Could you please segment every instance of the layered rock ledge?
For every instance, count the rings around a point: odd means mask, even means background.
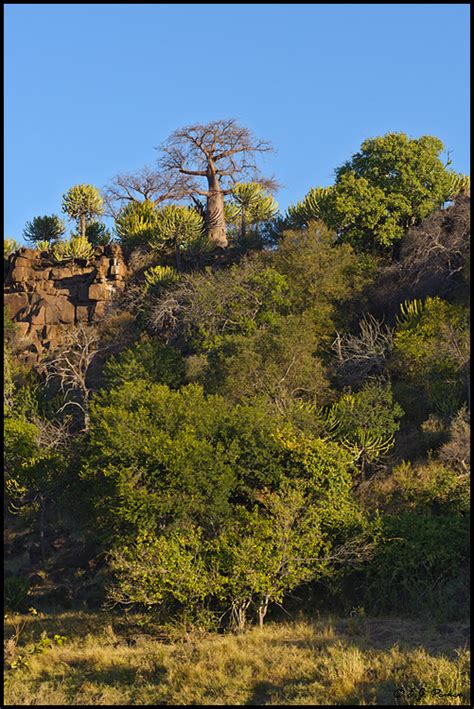
[[[78,259],[73,263],[57,264],[49,253],[23,247],[10,257],[6,264],[4,287],[4,303],[10,317],[16,325],[17,332],[23,344],[20,355],[22,359],[32,363],[46,351],[52,351],[60,345],[64,331],[80,323],[93,323],[104,317],[107,307],[124,288],[127,269],[120,246],[116,244],[110,244],[104,247],[95,247],[93,261],[89,263]]]

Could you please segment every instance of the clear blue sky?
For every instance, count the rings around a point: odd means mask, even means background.
[[[176,127],[234,116],[258,136],[272,141],[278,152],[265,160],[262,167],[284,184],[276,196],[282,208],[302,198],[311,186],[332,184],[334,169],[355,152],[365,138],[400,130],[415,138],[424,134],[437,135],[451,152],[452,168],[469,174],[469,4],[342,4],[334,5],[244,4],[58,5],[6,4],[5,13],[5,235],[20,240],[25,222],[37,215],[60,213],[62,194],[72,185],[85,182],[101,187],[118,172],[133,170],[156,160],[158,146]]]

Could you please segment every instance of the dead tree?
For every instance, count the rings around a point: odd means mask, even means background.
[[[272,148],[269,142],[255,139],[249,130],[238,125],[234,119],[216,121],[206,124],[195,124],[175,131],[162,147],[163,155],[159,163],[170,176],[177,173],[192,179],[187,185],[188,196],[200,195],[206,197],[206,226],[209,240],[216,245],[222,247],[227,247],[226,226],[224,208],[224,197],[232,192],[232,186],[235,182],[248,180],[260,182],[271,188],[275,188],[276,184],[273,180],[264,180],[260,178],[255,159],[256,154],[270,152]],[[207,190],[200,187],[196,178],[205,178],[207,182]]]
[[[342,336],[338,333],[332,345],[332,349],[336,356],[337,366],[341,375],[351,381],[360,381],[371,375],[382,374],[386,359],[393,349],[393,330],[382,322],[376,319],[372,314],[368,313],[359,321],[359,334],[347,334]]]
[[[89,405],[93,391],[89,383],[91,366],[100,352],[106,348],[99,344],[99,334],[93,327],[82,324],[70,331],[64,344],[45,365],[46,369],[46,382],[54,382],[58,384],[65,400],[58,413],[72,407],[78,407],[83,417],[83,430],[87,431],[89,427]]]

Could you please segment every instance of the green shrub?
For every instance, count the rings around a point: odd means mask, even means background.
[[[4,238],[4,258],[5,260],[9,258],[9,256],[16,252],[20,247],[20,245],[13,239],[6,238],[5,240]]]
[[[463,306],[449,303],[438,297],[428,297],[425,302],[415,301],[403,305],[393,337],[394,349],[394,357],[392,367],[397,376],[397,387],[410,387],[423,394],[428,406],[446,415],[453,415],[460,407],[467,396],[469,377],[469,310]]]
[[[72,236],[70,240],[53,244],[52,251],[54,260],[58,262],[73,262],[76,260],[92,261],[94,257],[94,249],[92,245],[87,239],[86,237],[76,236],[77,237]]]
[[[4,580],[4,601],[5,609],[12,612],[20,612],[24,611],[26,606],[30,584],[28,578],[20,576],[7,576]]]
[[[85,235],[88,241],[94,246],[105,246],[109,244],[112,240],[113,236],[109,229],[102,223],[98,222],[93,222],[88,224],[86,228],[86,233]]]
[[[144,274],[146,282],[150,287],[163,288],[174,284],[178,282],[180,278],[176,270],[173,267],[157,265],[145,270]]]
[[[462,617],[467,610],[467,597],[470,537],[468,515],[452,514],[445,516],[422,514],[414,509],[395,516],[387,516],[384,520],[385,531],[378,550],[368,569],[366,580],[367,600],[373,612],[401,612],[405,614],[427,613],[434,614],[439,618],[449,618]]]
[[[48,251],[50,247],[50,243],[46,240],[42,241],[37,241],[35,245],[35,247],[38,251],[42,252],[43,251]]]
[[[117,387],[126,382],[141,380],[165,384],[175,389],[184,381],[184,360],[178,351],[172,347],[155,341],[145,339],[138,342],[118,355],[109,359],[104,368],[104,373],[109,387]]]
[[[115,220],[115,228],[120,241],[123,245],[133,248],[147,246],[154,236],[157,222],[157,212],[153,203],[146,199],[144,202],[129,202],[121,209]]]

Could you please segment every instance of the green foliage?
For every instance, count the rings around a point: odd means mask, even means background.
[[[169,295],[166,293],[155,309],[154,320],[156,326],[160,323],[161,311],[168,312],[169,300],[176,315],[175,338],[184,339],[196,352],[208,351],[220,344],[229,335],[250,335],[260,327],[277,321],[279,313],[284,312],[287,302],[286,298],[287,284],[285,277],[272,268],[264,266],[255,259],[246,259],[238,265],[214,272],[208,269],[203,273],[196,273],[184,277],[181,282]]]
[[[37,439],[38,431],[34,424],[14,418],[7,417],[4,422],[4,458],[5,470],[8,477],[12,477],[19,474],[23,468],[25,463],[31,461],[38,452]]]
[[[448,191],[446,198],[448,200],[454,199],[457,195],[462,194],[470,194],[470,176],[461,174],[454,173],[450,173],[450,181]]]
[[[366,383],[358,393],[346,393],[331,406],[327,414],[327,422],[329,433],[353,454],[355,460],[359,460],[362,465],[375,461],[386,454],[392,447],[394,443],[394,434],[399,428],[399,419],[404,413],[399,404],[393,400],[393,393],[390,385],[374,381]]]
[[[147,246],[154,238],[156,225],[158,220],[157,211],[153,203],[147,199],[142,202],[128,202],[120,211],[115,220],[115,227],[118,237],[122,244],[133,248],[141,246]]]
[[[47,493],[53,488],[65,469],[66,460],[64,452],[60,448],[41,446],[39,442],[39,430],[36,424],[16,418],[7,417],[4,422],[4,431],[5,449],[4,460],[6,476],[7,492],[11,498],[21,498],[30,493],[34,495]]]
[[[76,260],[92,261],[94,257],[94,248],[86,237],[74,236],[69,240],[60,242],[52,245],[52,253],[54,260],[61,263],[66,262],[73,262]]]
[[[274,254],[273,266],[287,278],[292,308],[298,312],[310,308],[318,310],[325,306],[346,302],[360,294],[362,290],[374,277],[376,263],[369,257],[356,255],[350,244],[336,244],[334,234],[321,222],[312,222],[306,229],[284,231],[279,240],[278,249]]]
[[[384,491],[384,504],[391,509],[396,509],[399,513],[408,510],[417,511],[424,514],[438,514],[469,513],[470,482],[467,476],[461,474],[454,467],[430,459],[427,464],[422,464],[415,465],[409,462],[404,462],[395,468],[392,473],[392,487]]]
[[[216,342],[209,353],[202,376],[208,390],[223,394],[231,400],[239,400],[257,395],[265,396],[281,411],[286,411],[296,399],[321,404],[328,400],[329,386],[327,369],[318,353],[321,337],[322,325],[310,317],[298,316],[280,317],[273,326],[257,328],[254,333],[225,336]]]
[[[312,190],[302,203],[290,211],[290,218],[300,224],[306,223],[308,216],[320,218],[338,234],[338,238],[362,249],[383,251],[399,242],[410,226],[417,223],[443,204],[452,192],[452,173],[448,170],[439,157],[445,147],[439,139],[429,136],[413,139],[409,138],[403,133],[389,133],[383,136],[364,141],[359,152],[336,170],[336,182],[332,188]]]
[[[417,299],[409,301],[405,301],[399,305],[399,312],[396,317],[397,324],[402,328],[409,326],[412,326],[418,322],[421,316],[423,308],[423,301]]]
[[[276,437],[284,452],[284,464],[285,476],[290,479],[299,479],[305,484],[308,501],[316,506],[322,531],[329,536],[329,540],[333,543],[343,541],[358,531],[363,523],[361,511],[351,493],[355,471],[352,456],[337,443],[289,430],[279,432]]]
[[[66,230],[64,221],[54,214],[50,216],[38,216],[27,222],[23,231],[23,235],[27,242],[36,248],[40,248],[39,243],[44,242],[51,243],[60,241]]]
[[[109,229],[102,223],[96,221],[87,225],[85,235],[87,240],[94,246],[105,246],[109,244],[112,240],[113,236]]]
[[[248,183],[235,183],[232,188],[231,196],[225,207],[226,222],[230,227],[230,235],[240,247],[251,248],[259,245],[259,226],[263,223],[272,220],[278,212],[278,204],[272,196],[266,193],[265,189],[258,183],[252,182]]]
[[[145,270],[144,274],[146,283],[151,287],[160,288],[165,288],[179,282],[180,277],[176,270],[169,266],[165,266],[157,265]]]
[[[7,576],[4,581],[4,606],[7,611],[16,612],[24,610],[27,603],[30,584],[28,578],[21,576]]]
[[[351,485],[350,458],[336,443],[316,441],[302,453],[299,446],[278,437],[278,417],[261,402],[232,407],[220,396],[205,396],[199,386],[189,385],[175,392],[162,385],[139,380],[126,383],[95,399],[91,409],[90,454],[85,473],[103,481],[107,503],[100,501],[101,510],[108,508],[114,523],[120,527],[123,521],[129,530],[154,530],[164,525],[193,522],[209,529],[222,525],[232,512],[232,496],[238,494],[242,501],[252,499],[253,491],[261,486],[276,485],[294,467],[296,477],[301,477],[301,465],[312,465],[307,474],[314,483],[314,494],[320,498],[331,490],[331,499],[339,499],[337,510],[347,497]]]
[[[317,505],[308,503],[304,484],[284,483],[278,492],[262,491],[259,496],[259,505],[250,510],[241,507],[236,509],[235,519],[215,541],[214,549],[220,574],[223,578],[221,594],[230,606],[235,624],[242,629],[245,624],[247,607],[254,602],[261,626],[269,604],[274,602],[281,603],[285,595],[301,583],[327,571],[329,565],[326,558],[329,546],[321,529]]]
[[[138,342],[118,355],[107,360],[103,371],[109,387],[117,387],[126,382],[139,380],[165,384],[175,389],[183,382],[184,374],[184,360],[178,351],[170,346],[153,341],[144,339]]]
[[[20,248],[20,245],[13,239],[8,238],[4,239],[4,259],[6,260],[7,259]]]
[[[48,241],[44,240],[45,241],[40,241],[36,242],[35,248],[41,252],[46,251],[48,251],[50,247],[50,243]]]
[[[423,306],[417,306],[416,313],[398,319],[398,323],[394,333],[394,370],[403,381],[422,391],[429,405],[446,414],[454,413],[460,406],[467,391],[469,352],[469,321],[467,309],[460,305],[451,304],[437,297],[433,298],[428,297]]]
[[[182,252],[204,248],[206,243],[205,230],[205,221],[201,214],[195,209],[178,205],[167,205],[156,211],[156,222],[152,233],[148,241],[151,248],[160,251],[166,248],[172,248],[178,255]],[[177,265],[179,269],[179,259]]]
[[[325,211],[325,202],[332,188],[330,187],[320,187],[316,188],[311,188],[303,200],[295,205],[291,205],[288,209],[287,221],[291,226],[296,227],[308,226],[313,221],[324,221]]]
[[[62,211],[71,219],[77,221],[80,236],[86,238],[86,229],[95,219],[103,214],[103,201],[98,190],[94,186],[86,184],[80,184],[72,187],[68,192],[63,195],[62,206]]]
[[[218,577],[207,567],[201,531],[191,527],[183,531],[176,531],[157,537],[146,532],[140,534],[133,543],[114,550],[112,554],[112,568],[119,582],[110,591],[110,598],[123,604],[140,603],[149,608],[176,603],[193,609],[206,598],[215,593],[218,587]]]
[[[235,476],[229,463],[229,455],[218,441],[218,429],[227,407],[220,397],[205,398],[201,388],[191,385],[175,392],[163,385],[136,380],[96,397],[91,408],[90,453],[87,468],[97,479],[109,482],[107,495],[112,496],[107,504],[114,526],[123,521],[127,527],[140,531],[154,531],[161,525],[183,520],[217,522],[229,513],[229,495],[235,484]],[[104,510],[104,502],[100,501],[100,507]]]
[[[466,515],[454,514],[445,516],[422,514],[418,510],[404,512],[397,516],[387,516],[384,523],[385,531],[378,550],[369,567],[367,581],[367,598],[374,612],[406,612],[407,608],[413,613],[428,612],[439,617],[455,617],[466,612],[467,571],[469,555],[469,519]]]

